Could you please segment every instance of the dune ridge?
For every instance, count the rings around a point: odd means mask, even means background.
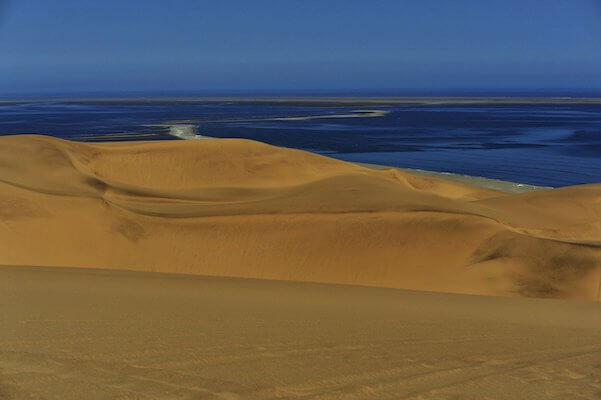
[[[0,138],[0,265],[30,265],[103,268],[351,284],[470,294],[574,298],[598,301],[601,282],[601,185],[595,184],[517,194],[509,194],[392,169],[376,170],[297,150],[287,149],[241,139],[210,139],[199,141],[104,143],[78,143],[37,135],[14,135]]]

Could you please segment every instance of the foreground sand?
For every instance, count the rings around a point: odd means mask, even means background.
[[[601,393],[601,304],[594,302],[472,296],[349,286],[131,272],[13,267],[0,267],[0,399],[96,400],[115,399],[379,399],[600,399]]]
[[[21,265],[108,268],[241,277],[354,284],[446,292],[495,295],[570,298],[598,300],[601,280],[601,185],[587,185],[513,195],[391,169],[376,170],[300,151],[275,147],[247,140],[220,140],[85,144],[32,135],[0,137],[0,265]]]

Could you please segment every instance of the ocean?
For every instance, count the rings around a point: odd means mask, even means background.
[[[392,104],[323,104],[316,102],[190,101],[114,101],[29,101],[0,103],[0,135],[35,133],[82,141],[125,140],[174,140],[173,133],[196,134],[200,137],[241,138],[257,140],[275,145],[307,150],[343,160],[485,177],[535,185],[556,187],[569,185],[601,182],[601,104]]]

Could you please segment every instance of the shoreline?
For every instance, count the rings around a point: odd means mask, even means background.
[[[486,189],[490,189],[508,193],[516,194],[534,191],[555,189],[554,187],[546,186],[539,186],[522,183],[471,175],[458,174],[450,172],[438,171],[434,171],[418,169],[397,167],[377,164],[363,163],[354,163],[362,166],[378,170],[389,169],[394,169],[413,174],[451,181],[457,182]]]
[[[436,171],[369,163],[355,162],[342,160],[334,157],[326,156],[334,159],[377,170],[393,169],[417,175],[432,177],[439,179],[462,183],[468,185],[486,189],[490,189],[514,194],[539,190],[555,189],[555,187],[547,186],[540,186],[517,182],[503,180],[474,175],[467,175],[444,171]],[[184,123],[180,124],[159,124],[147,125],[151,127],[163,128],[165,131],[154,133],[141,133],[137,134],[125,133],[119,133],[100,135],[99,138],[110,138],[118,140],[84,141],[82,143],[117,143],[122,142],[121,138],[140,137],[132,142],[145,142],[147,138],[153,137],[158,134],[170,137],[176,140],[195,140],[218,139],[221,138],[204,135],[198,132],[196,124]],[[298,149],[313,154],[319,154],[306,150]],[[85,139],[94,139],[91,136]],[[369,118],[374,116],[370,115],[365,117]],[[356,117],[363,117],[361,114]]]
[[[451,181],[457,182],[481,188],[516,194],[538,190],[555,189],[552,187],[540,186],[485,177],[472,175],[466,175],[443,171],[435,171],[391,166],[387,165],[367,163],[344,161],[357,165],[377,170],[394,169],[413,174]],[[203,135],[198,132],[195,124],[163,124],[154,126],[168,128],[167,134],[182,140],[191,140],[220,139]],[[353,117],[376,117],[380,115],[371,115],[377,111],[370,111],[370,115],[357,114]],[[306,150],[302,150],[314,154],[319,154]],[[289,117],[292,119],[297,117]]]

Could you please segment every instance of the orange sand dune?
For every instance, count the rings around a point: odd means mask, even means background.
[[[513,195],[391,169],[375,170],[296,150],[286,149],[246,140],[217,140],[83,144],[30,134],[0,138],[0,264],[105,268],[353,284],[457,293],[575,298],[598,300],[601,277],[601,185],[588,185]]]

